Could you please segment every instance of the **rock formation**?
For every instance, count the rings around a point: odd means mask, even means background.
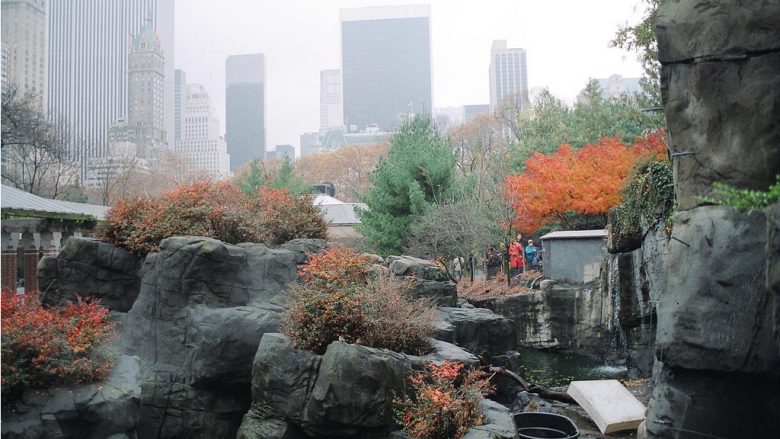
[[[139,294],[141,282],[141,271],[143,259],[122,248],[91,238],[83,238],[71,237],[56,257],[47,256],[40,261],[37,274],[42,303],[54,306],[63,305],[76,300],[76,296],[100,299],[102,305],[113,311],[126,312],[130,310]]]
[[[679,212],[675,215],[664,288],[657,307],[658,321],[653,392],[646,423],[648,438],[719,437],[723,438],[778,437],[780,422],[780,356],[772,334],[773,324],[767,284],[767,245],[766,216],[756,213],[750,215],[725,206],[707,206],[701,197],[710,195],[715,181],[743,188],[766,190],[780,172],[780,5],[775,1],[740,2],[729,1],[665,2],[658,9],[657,28],[664,108],[668,126]],[[760,400],[761,404],[744,404],[747,399]]]

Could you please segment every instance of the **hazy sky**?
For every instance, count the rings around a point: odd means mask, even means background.
[[[488,70],[492,40],[507,39],[508,46],[527,49],[529,88],[548,87],[552,93],[570,102],[591,78],[604,78],[616,73],[628,77],[640,77],[641,69],[634,54],[607,47],[619,23],[638,21],[643,12],[638,0],[522,0],[508,1],[486,0],[432,0],[431,5],[434,106],[443,107],[489,103]],[[339,9],[366,6],[426,3],[418,1],[385,0],[176,0],[175,68],[186,71],[188,83],[201,83],[206,87],[216,106],[224,134],[225,94],[225,58],[232,54],[265,53],[267,65],[267,148],[271,150],[278,144],[291,144],[298,148],[300,134],[319,130],[319,74],[321,70],[340,68],[340,48]]]

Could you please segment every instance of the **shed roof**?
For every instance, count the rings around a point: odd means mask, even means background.
[[[361,224],[361,223],[354,211],[356,207],[360,209],[368,209],[367,205],[362,203],[343,203],[341,204],[324,204],[317,206],[323,213],[326,220],[330,225],[339,226]]]
[[[0,202],[3,216],[19,216],[41,218],[90,219],[104,220],[110,207],[47,199],[3,184],[0,194]]]
[[[545,235],[541,237],[542,240],[553,239],[601,239],[607,237],[607,233],[606,229],[600,229],[596,230],[574,231],[563,231],[553,232]]]

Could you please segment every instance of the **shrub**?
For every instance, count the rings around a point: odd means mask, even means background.
[[[426,364],[423,370],[410,378],[413,395],[394,399],[394,410],[397,421],[410,436],[421,439],[457,439],[463,437],[470,428],[482,424],[483,418],[479,406],[480,399],[493,392],[493,387],[479,370],[464,371],[462,364],[445,361],[440,365]]]
[[[105,379],[114,364],[114,359],[107,344],[115,336],[113,323],[107,320],[109,310],[100,306],[98,300],[81,299],[65,307],[46,309],[41,307],[37,291],[19,295],[9,289],[3,289],[2,296],[2,386],[3,403],[13,400],[23,389],[47,387],[56,384],[80,384]]]
[[[301,280],[293,287],[288,310],[282,317],[282,332],[289,336],[297,348],[323,354],[330,343],[337,340],[418,355],[427,351],[432,322],[436,319],[435,311],[427,301],[409,299],[410,283],[392,278],[368,279],[368,268],[369,258],[347,248],[335,247],[318,255],[309,254],[309,263],[301,271]]]
[[[776,184],[769,186],[767,191],[745,189],[741,189],[721,182],[713,182],[715,188],[713,194],[718,198],[706,197],[697,197],[699,200],[718,205],[728,205],[740,210],[746,210],[749,214],[755,211],[763,212],[772,204],[780,201],[780,173],[776,177]]]
[[[189,185],[183,185],[167,193],[160,200],[138,200],[130,202],[121,202],[109,212],[97,235],[105,241],[126,247],[131,251],[142,256],[158,250],[160,242],[166,238],[178,235],[190,235],[211,237],[228,243],[259,242],[268,245],[277,245],[296,238],[327,238],[327,226],[318,209],[312,206],[308,197],[290,195],[286,191],[261,187],[256,194],[247,194],[237,187],[226,183],[215,184],[200,182]]]

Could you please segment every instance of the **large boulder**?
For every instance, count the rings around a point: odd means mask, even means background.
[[[493,356],[504,354],[508,351],[517,350],[517,338],[515,328],[512,321],[487,309],[473,308],[461,308],[441,307],[440,312],[443,320],[454,326],[454,344],[467,349],[489,359]]]
[[[296,438],[306,434],[310,436],[353,437],[376,437],[385,435],[395,426],[392,417],[392,399],[407,392],[406,378],[412,370],[421,368],[423,362],[457,361],[475,367],[479,362],[476,357],[448,343],[432,340],[433,351],[428,355],[420,357],[336,341],[330,344],[323,356],[297,350],[287,336],[269,333],[263,336],[253,364],[252,397],[253,403],[239,430],[241,438],[249,439],[272,438]]]
[[[113,311],[128,312],[133,305],[140,291],[143,259],[120,247],[91,238],[71,237],[57,256],[47,256],[40,261],[37,274],[40,293],[42,303],[53,306],[65,305],[76,300],[76,296],[100,299],[102,305]]]
[[[413,292],[416,297],[431,299],[434,304],[441,306],[455,306],[457,302],[457,286],[452,280],[444,269],[426,260],[407,256],[389,256],[385,262],[389,273],[395,276],[408,278],[412,279]]]
[[[140,406],[141,392],[139,359],[135,357],[120,356],[106,381],[81,386],[57,387],[46,389],[26,389],[19,404],[13,412],[4,410],[2,414],[2,438],[7,439],[46,439],[51,438],[100,439],[116,435],[120,437],[135,437],[140,420]]]
[[[666,287],[659,310],[656,349],[656,356],[668,367],[759,373],[774,376],[780,375],[780,357],[772,331],[773,316],[766,287],[766,259],[764,250],[766,245],[766,216],[759,213],[748,214],[727,206],[709,206],[678,213],[675,217],[674,236],[686,243],[676,242],[669,248]]]
[[[705,0],[697,2],[669,1],[659,7],[656,20],[659,59],[662,65],[661,79],[664,107],[669,134],[669,147],[672,153],[694,153],[673,158],[677,198],[680,211],[706,204],[700,197],[710,196],[715,181],[750,189],[765,190],[774,182],[780,166],[780,85],[780,4],[773,0],[763,0],[746,3],[738,0]]]
[[[276,331],[279,321],[279,314],[283,311],[284,287],[296,277],[295,255],[291,251],[270,249],[261,244],[230,245],[213,239],[200,237],[176,237],[163,240],[159,253],[148,254],[145,265],[141,293],[133,309],[127,314],[122,335],[122,346],[127,353],[140,356],[142,360],[152,363],[181,368],[187,384],[207,388],[211,382],[216,389],[225,384],[249,384],[252,360],[263,333]]]
[[[774,327],[775,337],[780,347],[780,201],[771,206],[766,210],[767,224],[766,271],[767,269],[766,277],[767,287],[773,304],[774,316]]]
[[[303,249],[319,247],[317,242],[310,246],[303,240],[294,244],[297,250],[271,249],[261,244],[227,244],[213,239],[200,237],[172,237],[162,242],[158,253],[149,253],[144,264],[141,291],[135,304],[124,319],[120,345],[124,352],[139,356],[143,362],[142,415],[145,421],[139,432],[139,438],[185,437],[202,438],[234,438],[251,401],[250,389],[252,362],[263,334],[277,331],[288,285],[297,277],[297,261],[302,260]]]
[[[647,438],[662,438],[667,439],[710,437],[727,438],[777,438],[780,431],[780,391],[780,381],[776,378],[761,377],[753,374],[731,374],[709,371],[693,371],[682,368],[672,368],[662,364],[654,379],[655,383],[646,420]],[[761,401],[754,404],[749,401]]]

